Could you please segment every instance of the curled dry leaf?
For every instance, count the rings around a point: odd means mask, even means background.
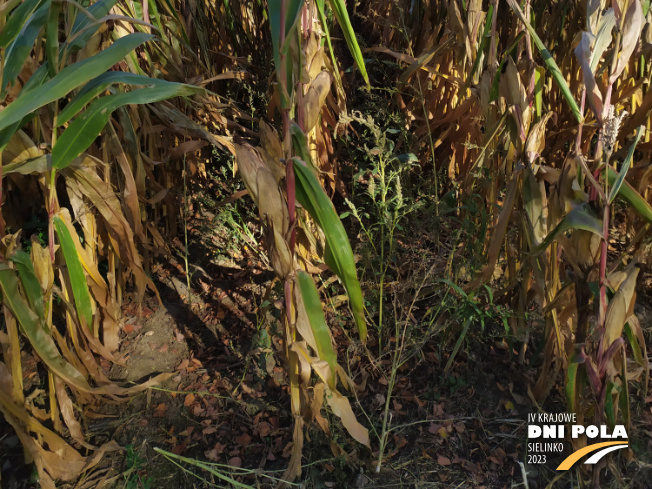
[[[330,74],[326,71],[321,71],[310,84],[306,94],[304,97],[302,110],[304,114],[304,129],[306,133],[312,130],[318,122],[321,110],[327,96],[330,92],[331,82]]]
[[[630,0],[628,9],[626,9],[622,35],[622,42],[615,68],[609,78],[609,83],[614,83],[626,67],[635,49],[642,30],[643,22],[643,12],[640,0]],[[618,11],[616,11],[616,20],[620,22],[620,16]],[[617,2],[612,3],[617,4]]]
[[[545,146],[545,135],[546,125],[548,121],[553,114],[552,112],[548,112],[530,129],[525,146],[525,154],[529,162],[532,163],[541,155]]]
[[[627,272],[627,278],[622,282],[613,298],[609,304],[607,311],[603,341],[604,341],[604,351],[615,341],[622,336],[624,326],[627,318],[632,315],[636,298],[636,280],[640,269],[632,265]]]
[[[352,437],[357,441],[365,446],[370,447],[370,444],[368,430],[358,422],[352,409],[348,399],[336,391],[332,390],[327,386],[326,399],[334,414],[340,418],[344,426]]]
[[[594,36],[584,30],[580,42],[575,50],[575,54],[580,62],[582,70],[584,84],[586,88],[587,100],[599,123],[603,122],[603,100],[602,95],[597,85],[594,74],[591,69],[590,63],[592,52],[591,47],[594,40]]]

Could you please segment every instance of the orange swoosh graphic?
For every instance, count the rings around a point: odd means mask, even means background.
[[[611,446],[619,444],[623,445],[627,445],[627,442],[621,441],[614,441],[612,442],[603,442],[590,445],[583,448],[575,452],[569,456],[558,466],[556,470],[567,470],[571,468],[579,459],[588,454],[604,447]]]

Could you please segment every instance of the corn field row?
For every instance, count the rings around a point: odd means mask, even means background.
[[[561,381],[568,412],[576,412],[580,423],[629,426],[637,389],[647,390],[649,371],[646,340],[650,326],[639,322],[635,309],[645,270],[650,267],[652,117],[652,13],[649,0],[522,1],[510,0],[363,0],[266,0],[217,2],[134,0],[0,0],[0,285],[2,300],[0,410],[38,470],[41,487],[51,489],[57,481],[73,482],[98,464],[105,453],[119,448],[114,441],[95,447],[86,440],[82,421],[104,402],[122,403],[173,375],[164,373],[138,385],[124,386],[106,377],[99,362],[120,363],[123,296],[132,290],[139,300],[158,293],[148,271],[169,252],[168,242],[183,227],[181,190],[187,170],[211,165],[211,150],[234,156],[238,173],[258,211],[266,257],[282,287],[283,341],[294,427],[292,453],[283,480],[301,477],[305,427],[315,419],[327,435],[330,425],[318,412],[326,404],[356,443],[380,448],[376,468],[380,471],[387,433],[371,438],[366,421],[355,414],[355,385],[338,358],[318,278],[332,272],[346,293],[352,338],[371,360],[377,354],[366,348],[367,336],[380,336],[384,316],[367,311],[352,244],[332,198],[349,197],[334,142],[361,118],[352,102],[354,91],[369,93],[377,89],[367,69],[375,62],[394,67],[390,101],[401,113],[414,142],[412,165],[393,176],[399,187],[406,173],[426,184],[439,216],[446,198],[479,197],[487,223],[482,268],[454,285],[459,294],[472,294],[492,284],[494,301],[514,311],[507,325],[512,334],[525,339],[515,362],[523,362],[528,351],[528,309],[533,303],[544,317],[544,351],[537,381],[526,387],[532,402],[541,407]],[[24,351],[32,352],[48,374],[38,387],[47,394],[48,410],[34,404],[25,385]],[[262,87],[267,105],[264,117],[252,117],[245,101],[229,96],[242,82]],[[600,470],[580,474],[599,486]],[[573,441],[575,451],[588,443],[582,438]]]

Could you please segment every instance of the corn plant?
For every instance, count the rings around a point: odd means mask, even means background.
[[[304,419],[313,419],[329,434],[328,424],[320,412],[324,398],[354,439],[369,447],[368,431],[356,419],[348,400],[338,389],[338,377],[347,389],[353,385],[338,362],[330,331],[325,320],[322,303],[312,276],[317,270],[312,261],[317,254],[341,280],[349,296],[349,302],[360,338],[364,343],[367,333],[361,292],[352,251],[345,231],[332,203],[320,183],[324,161],[323,154],[315,154],[311,149],[324,133],[324,127],[320,122],[320,115],[331,90],[331,80],[335,79],[338,93],[343,93],[335,58],[331,56],[333,75],[329,72],[326,55],[320,41],[323,34],[329,46],[331,41],[327,25],[324,0],[311,2],[277,0],[269,2],[269,15],[274,53],[276,76],[273,99],[282,116],[282,137],[268,124],[260,122],[261,147],[256,148],[248,144],[236,144],[236,159],[239,171],[258,209],[264,226],[270,263],[277,275],[284,280],[285,306],[285,342],[290,381],[291,409],[294,419],[293,452],[284,479],[291,480],[301,474]],[[333,0],[329,4],[340,26],[358,67],[366,78],[363,60],[343,2]],[[311,382],[311,372],[318,374],[316,384]],[[324,234],[321,242],[316,227]]]
[[[650,5],[639,0],[589,1],[585,3],[525,1],[489,2],[486,12],[481,1],[436,2],[416,8],[402,10],[389,1],[369,1],[363,13],[387,46],[373,49],[380,56],[391,56],[405,67],[399,82],[398,103],[409,111],[422,142],[418,153],[435,162],[435,173],[460,183],[462,192],[483,196],[492,228],[485,243],[485,267],[463,288],[466,293],[479,289],[501,272],[501,284],[494,295],[517,312],[509,321],[514,333],[524,339],[519,359],[524,363],[530,334],[525,312],[533,300],[545,316],[545,348],[539,378],[530,388],[534,399],[542,404],[562,375],[569,408],[582,420],[591,415],[591,422],[628,423],[632,381],[641,380],[647,387],[648,365],[642,331],[634,312],[637,262],[649,260],[645,244],[652,216],[649,200],[650,174],[636,152],[650,150],[650,92],[644,85],[650,75]],[[614,233],[632,236],[627,253],[615,256],[609,245]],[[627,223],[614,222],[614,204],[626,207]]]
[[[152,25],[111,12],[117,0],[100,0],[86,7],[47,0],[4,1],[0,8],[0,100],[0,153],[3,189],[7,189],[0,218],[1,253],[0,276],[4,322],[0,368],[0,409],[23,443],[28,459],[36,463],[42,487],[53,488],[55,479],[70,481],[95,465],[105,451],[118,448],[113,441],[97,448],[86,441],[74,405],[87,406],[103,396],[119,401],[169,376],[164,373],[141,385],[124,389],[107,379],[97,361],[98,356],[114,362],[119,342],[119,307],[124,283],[130,274],[141,298],[147,287],[156,290],[147,275],[134,236],[146,241],[141,228],[141,209],[134,192],[130,216],[126,216],[111,183],[111,171],[104,158],[116,154],[125,178],[135,190],[136,181],[123,152],[109,149],[120,148],[118,130],[130,143],[133,130],[128,107],[201,94],[205,90],[188,84],[169,82],[142,74],[111,70],[125,59],[138,69],[137,51],[156,41],[154,35],[121,26]],[[24,397],[21,338],[47,368],[49,403],[45,410]],[[45,210],[47,239],[33,238],[26,253],[20,235],[27,215]],[[61,436],[66,428],[76,446],[92,450],[92,455],[83,456]],[[106,277],[99,271],[99,257],[107,257],[109,272]],[[107,143],[99,151],[93,142],[102,132]],[[111,118],[116,111],[120,114],[119,123]],[[50,420],[53,430],[44,426],[43,420]],[[117,27],[107,32],[107,23]]]

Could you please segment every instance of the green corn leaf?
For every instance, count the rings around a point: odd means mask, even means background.
[[[324,0],[316,0],[319,18],[326,40],[328,46],[329,54],[331,58],[331,62],[333,67],[333,75],[335,79],[336,85],[338,89],[342,89],[342,82],[338,65],[333,47],[325,13],[325,9]]]
[[[534,29],[529,23],[525,17],[516,0],[508,0],[508,3],[513,10],[527,29],[540,52],[547,68],[560,88],[565,99],[578,122],[583,122],[583,117],[580,110],[564,77],[554,59],[541,40]]]
[[[143,43],[153,38],[152,34],[136,33],[121,38],[104,50],[96,55],[71,65],[62,70],[56,76],[39,86],[27,92],[22,91],[17,99],[6,107],[0,114],[0,131],[17,122],[43,106],[66,96],[69,92],[106,71],[112,66],[123,59],[127,54]]]
[[[327,362],[331,369],[332,377],[334,384],[330,387],[335,388],[337,360],[332,344],[330,331],[326,323],[321,301],[316,287],[311,276],[302,270],[298,270],[296,273],[298,289],[300,293],[317,347],[317,352],[319,359]]]
[[[603,238],[603,228],[602,223],[592,212],[588,204],[582,203],[572,209],[550,233],[546,237],[542,243],[535,248],[535,253],[539,253],[545,250],[554,240],[559,234],[574,229],[580,229],[594,233]]]
[[[92,332],[93,321],[91,299],[85,274],[73,240],[67,227],[60,217],[54,216],[53,218],[55,229],[57,233],[63,254],[65,259],[72,288],[75,305],[80,321],[84,321],[88,327]]]
[[[52,164],[54,169],[61,169],[67,167],[72,161],[89,147],[102,130],[108,121],[113,111],[122,106],[129,104],[143,104],[156,102],[178,96],[187,96],[204,90],[194,86],[158,80],[151,87],[139,89],[129,92],[116,94],[104,97],[94,102],[78,117],[74,120],[58,139],[52,150]]]
[[[103,93],[111,85],[120,83],[132,86],[137,86],[162,87],[164,90],[168,88],[171,82],[137,74],[118,71],[111,71],[105,73],[90,81],[84,86],[70,103],[62,110],[57,119],[57,127],[62,126],[75,116],[85,106],[94,98]]]
[[[535,70],[535,86],[534,90],[535,104],[536,114],[537,118],[540,118],[543,112],[543,89],[545,82],[545,70],[541,67],[537,67]]]
[[[576,353],[571,357],[566,374],[565,389],[565,393],[569,412],[575,412],[575,406],[577,386],[577,378],[579,362],[577,354]]]
[[[273,52],[277,77],[280,72],[281,62],[281,51],[283,48],[280,43],[281,39],[281,0],[268,0],[269,21],[273,47]],[[287,40],[288,35],[297,22],[303,4],[303,0],[288,0],[285,6],[285,31],[284,36]]]
[[[32,50],[35,42],[48,17],[49,6],[49,2],[46,2],[33,13],[24,23],[20,31],[15,38],[7,48],[5,54],[5,62],[2,82],[4,90],[8,84],[13,84],[15,81]],[[2,113],[6,112],[9,108],[8,106]],[[0,114],[0,122],[3,116]]]
[[[45,45],[47,56],[46,60],[51,76],[55,76],[59,69],[59,42],[58,38],[59,34],[59,16],[61,9],[61,0],[51,0],[50,7],[48,14],[45,31]]]
[[[361,288],[356,275],[356,267],[351,247],[343,226],[331,201],[328,197],[314,174],[303,162],[295,158],[294,170],[296,178],[296,199],[308,212],[324,232],[326,239],[324,258],[325,262],[342,281],[347,291],[351,307],[361,340],[366,343],[367,329],[365,320]]]
[[[38,355],[45,363],[52,372],[71,385],[85,392],[93,391],[81,373],[70,364],[63,359],[51,336],[45,330],[37,315],[33,311],[28,303],[19,292],[19,282],[14,271],[5,264],[0,264],[0,286],[2,290],[4,304],[9,308],[18,321],[23,332]]]
[[[45,325],[45,307],[41,287],[32,262],[29,255],[23,251],[17,250],[9,259],[15,264],[32,311],[38,315],[40,321]]]
[[[369,79],[363,57],[359,46],[346,8],[346,4],[344,0],[328,0],[330,6],[333,11],[343,33],[350,52],[353,57],[355,62],[363,77],[368,89],[370,86]]]
[[[36,115],[36,112],[32,112],[19,121],[14,123],[0,131],[0,152],[4,149],[16,131],[23,127]],[[37,69],[29,79],[20,93],[26,93],[41,85],[48,79],[49,73],[46,65],[44,64]]]
[[[637,337],[634,332],[629,322],[625,322],[624,331],[631,347],[633,355],[637,363],[645,368],[645,364],[643,358],[642,350]]]
[[[642,125],[638,129],[634,141],[630,147],[624,161],[623,161],[621,169],[610,190],[608,201],[610,204],[618,194],[624,182],[625,177],[629,169],[632,165],[632,161],[635,149],[646,127]]]
[[[649,223],[652,223],[652,206],[626,181],[623,182],[619,189],[618,194],[621,197],[628,203],[629,203],[636,212]],[[607,175],[609,184],[614,186],[619,176],[618,172],[609,165]]]
[[[39,5],[40,0],[24,0],[19,6],[15,8],[7,18],[6,24],[0,36],[0,49],[5,49],[18,35],[24,27],[26,19],[29,19]]]

